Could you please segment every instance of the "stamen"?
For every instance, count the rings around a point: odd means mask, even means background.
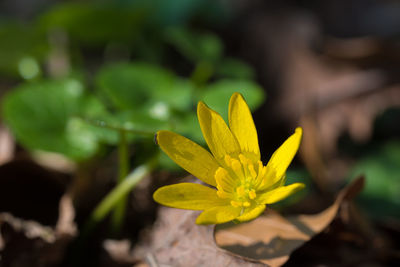
[[[224,171],[220,171],[216,176],[217,184],[220,185],[220,181],[224,183],[225,179],[230,179],[230,184],[232,187],[232,191],[228,194],[224,187],[218,195],[222,197],[230,196],[231,200],[231,205],[235,207],[250,207],[252,202],[257,197],[256,190],[261,182],[266,171],[261,161],[253,161],[242,154],[240,154],[236,157],[232,157],[228,155],[225,155],[225,161],[228,166]]]
[[[252,200],[256,198],[256,193],[254,189],[251,189],[249,192],[249,198],[252,199]]]
[[[243,168],[244,176],[244,177],[248,177],[249,176],[249,172],[247,166],[247,165],[252,162],[242,154],[238,154],[240,155],[238,156]]]
[[[245,189],[243,185],[240,186],[236,188],[236,192],[239,197],[243,197],[245,194]]]
[[[251,163],[249,163],[248,166],[249,172],[250,170],[250,175],[254,178],[258,177],[257,176],[257,174],[254,168],[254,165]]]
[[[231,167],[232,163],[232,158],[228,155],[226,154],[224,158],[224,160],[227,166],[230,167]]]
[[[247,165],[248,161],[248,160],[243,154],[239,154],[239,159],[243,165]]]
[[[234,159],[231,160],[232,164],[232,168],[239,178],[243,178],[244,176],[243,170],[242,166],[238,160]]]
[[[219,167],[216,172],[215,174],[215,178],[217,182],[225,177],[227,173],[225,169],[220,167]]]
[[[232,200],[230,203],[233,207],[239,207],[243,206],[243,203],[241,202],[236,201]]]

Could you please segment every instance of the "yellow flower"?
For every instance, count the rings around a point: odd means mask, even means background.
[[[295,183],[284,187],[286,170],[298,150],[302,135],[302,129],[298,128],[274,153],[265,167],[261,161],[256,129],[248,106],[240,93],[236,93],[231,96],[229,107],[229,128],[221,116],[216,112],[207,107],[202,101],[198,103],[197,112],[200,125],[204,137],[212,154],[197,144],[182,136],[169,131],[159,131],[156,138],[159,145],[166,154],[180,166],[211,187],[199,184],[189,183],[183,183],[165,186],[158,189],[153,196],[154,200],[163,205],[176,208],[198,210],[203,210],[196,220],[196,224],[216,224],[223,223],[233,220],[240,222],[251,220],[260,215],[265,209],[267,204],[275,203],[305,187],[303,183]]]

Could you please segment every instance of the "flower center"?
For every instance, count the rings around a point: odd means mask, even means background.
[[[258,188],[262,182],[266,172],[266,170],[261,161],[254,162],[242,154],[239,154],[236,158],[226,155],[224,159],[224,167],[220,167],[216,172],[215,176],[217,184],[217,195],[222,198],[226,198],[231,199],[230,204],[235,207],[250,207],[256,198]]]

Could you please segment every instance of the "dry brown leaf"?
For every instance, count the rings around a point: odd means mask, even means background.
[[[217,231],[214,239],[214,226],[195,225],[195,220],[199,213],[198,211],[189,211],[162,207],[159,212],[158,219],[152,231],[147,245],[140,245],[134,249],[134,257],[141,258],[151,266],[263,266],[279,266],[285,263],[292,252],[328,226],[335,217],[342,203],[354,197],[362,188],[364,184],[364,178],[360,177],[340,192],[335,202],[327,209],[316,215],[302,215],[285,218],[271,211],[267,216],[261,217],[251,222],[237,225]]]
[[[35,221],[29,220],[25,220],[15,217],[9,213],[0,213],[0,266],[58,266],[62,261],[68,245],[77,234],[76,226],[74,222],[74,209],[72,205],[72,201],[68,195],[65,195],[60,199],[59,218],[55,228],[49,226],[45,226]]]
[[[14,139],[13,137],[7,128],[1,125],[0,126],[0,165],[10,161],[14,156]]]
[[[67,175],[46,169],[36,164],[32,161],[28,159],[16,159],[0,166],[0,212],[9,212],[14,216],[19,218],[36,221],[44,225],[55,226],[60,214],[59,207],[60,200],[66,189],[66,184],[69,178]]]
[[[31,154],[33,161],[43,167],[50,170],[53,170],[64,173],[72,173],[77,170],[77,164],[71,160],[64,156],[58,153],[49,152],[45,151],[32,151]]]
[[[150,245],[146,247],[144,246],[135,248],[136,257],[140,257],[151,266],[174,266],[178,267],[203,266],[229,266],[233,267],[238,266],[253,267],[266,265],[252,260],[248,260],[240,256],[231,253],[218,247],[215,242],[214,237],[214,226],[195,225],[195,220],[199,212],[161,207],[156,225],[152,232]]]
[[[114,267],[118,267],[133,266],[139,262],[139,260],[133,256],[131,249],[132,245],[130,240],[126,239],[118,240],[111,239],[107,239],[103,241],[103,246],[104,252],[101,258],[101,266]]]
[[[75,217],[75,209],[73,205],[73,201],[70,195],[69,194],[65,194],[61,197],[59,205],[59,214],[55,229],[56,229],[56,233],[59,235],[72,235],[70,236],[76,235],[77,231],[77,228],[74,221]]]
[[[248,223],[236,225],[226,229],[222,229],[216,232],[215,238],[218,245],[234,253],[250,258],[258,260],[271,266],[281,266],[288,260],[291,253],[314,236],[324,230],[331,222],[335,217],[340,207],[343,202],[352,198],[361,190],[364,184],[364,178],[360,177],[340,192],[336,200],[331,206],[320,213],[313,215],[298,215],[285,218],[274,212],[270,212],[266,215]]]

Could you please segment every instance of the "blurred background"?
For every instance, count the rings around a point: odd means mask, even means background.
[[[339,223],[328,232],[297,251],[286,265],[305,264],[370,264],[374,266],[388,266],[400,260],[400,3],[394,0],[299,1],[191,0],[183,1],[143,0],[89,1],[1,0],[0,9],[0,266],[90,266],[130,266],[141,261],[133,255],[117,258],[111,245],[105,241],[111,238],[127,240],[129,250],[149,236],[157,215],[157,207],[151,196],[157,187],[181,180],[186,175],[154,145],[154,132],[163,129],[173,130],[205,146],[194,108],[201,99],[227,119],[229,96],[237,91],[243,94],[253,112],[264,164],[276,148],[299,126],[303,127],[304,135],[300,151],[287,173],[288,183],[299,181],[307,184],[306,189],[273,207],[283,213],[316,213],[330,205],[340,188],[360,175],[365,175],[366,185],[358,197],[353,223]],[[121,215],[114,220],[105,212],[93,212],[112,189],[127,175],[139,167],[152,166],[140,182],[125,187],[127,191],[133,190],[123,202]]]

